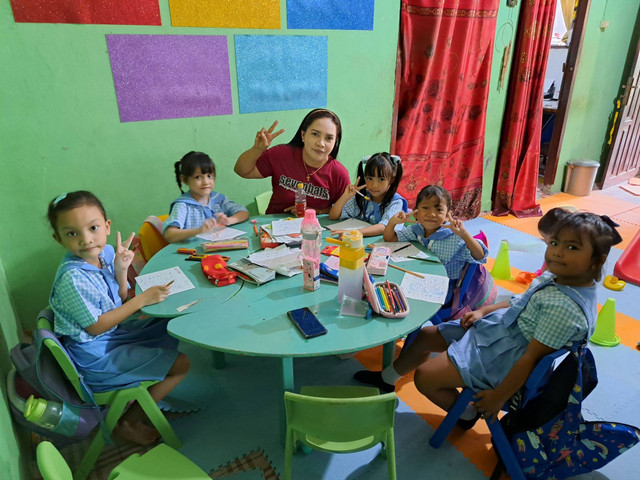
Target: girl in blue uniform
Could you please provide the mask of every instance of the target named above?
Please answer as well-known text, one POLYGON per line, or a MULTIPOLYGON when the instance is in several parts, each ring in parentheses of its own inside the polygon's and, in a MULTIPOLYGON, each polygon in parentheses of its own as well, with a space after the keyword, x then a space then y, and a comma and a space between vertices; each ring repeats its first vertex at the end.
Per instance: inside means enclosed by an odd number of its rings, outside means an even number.
POLYGON ((464 315, 461 319, 422 329, 416 341, 382 372, 366 372, 369 383, 377 382, 387 389, 393 389, 397 379, 415 369, 414 382, 419 391, 444 410, 449 410, 458 396, 457 387, 468 386, 478 391, 475 402, 467 408, 458 424, 464 428, 470 428, 480 416, 495 417, 507 400, 520 389, 539 360, 544 356, 574 342, 585 340, 593 333, 597 316, 596 282, 601 278, 602 269, 611 247, 622 240, 609 217, 583 212, 569 213, 557 222, 552 231, 545 255, 548 271, 536 279, 525 293, 513 296, 511 300, 484 307, 464 315), (447 352, 430 359, 431 352, 447 352))
MULTIPOLYGON (((341 196, 332 207, 329 213, 329 218, 333 220, 354 218, 373 224, 360 230, 363 236, 374 236, 381 235, 390 219, 398 212, 408 212, 408 202, 396 192, 403 175, 403 168, 399 157, 382 152, 364 158, 358 166, 357 177, 355 185, 349 185, 341 196)), ((331 233, 345 233, 341 230, 335 230, 331 233)))
POLYGON ((170 243, 181 242, 199 234, 211 232, 216 228, 223 227, 245 221, 249 217, 247 209, 243 206, 232 201, 222 194, 214 191, 216 171, 214 163, 206 153, 191 151, 174 164, 176 179, 182 195, 171 203, 169 216, 163 223, 163 231, 165 239, 170 243), (182 188, 183 183, 189 187, 189 191, 185 193, 182 188))
MULTIPOLYGON (((133 253, 129 248, 134 236, 133 232, 123 243, 118 231, 116 249, 106 243, 111 229, 103 205, 91 192, 77 191, 61 195, 49 203, 48 216, 55 240, 68 250, 58 269, 50 297, 50 304, 54 312, 54 331, 59 336, 80 373, 94 392, 101 392, 138 384, 142 381, 155 380, 159 382, 149 388, 149 393, 156 402, 165 397, 185 376, 189 368, 189 358, 177 351, 178 342, 166 332, 167 318, 144 323, 131 317, 141 308, 164 300, 169 295, 170 285, 153 287, 127 301, 127 270, 133 258, 133 253)), ((158 437, 158 432, 142 422, 145 413, 137 403, 129 408, 113 432, 128 440, 141 444, 153 443, 158 437)))

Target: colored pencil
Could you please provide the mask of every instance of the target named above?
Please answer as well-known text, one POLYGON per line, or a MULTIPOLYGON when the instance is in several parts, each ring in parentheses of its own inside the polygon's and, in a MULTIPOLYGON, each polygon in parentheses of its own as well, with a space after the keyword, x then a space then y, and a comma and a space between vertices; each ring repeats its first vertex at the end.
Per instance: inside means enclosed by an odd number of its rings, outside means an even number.
POLYGON ((396 269, 423 279, 425 278, 424 276, 420 274, 403 268, 392 264, 388 264, 390 265, 388 266, 396 269))
POLYGON ((378 301, 382 309, 384 310, 386 309, 384 300, 383 299, 378 288, 376 286, 375 290, 378 301))
POLYGON ((390 301, 393 308, 394 313, 396 313, 398 312, 398 308, 395 301, 393 297, 393 293, 392 292, 391 287, 388 280, 386 280, 386 284, 390 301))
POLYGON ((402 309, 402 311, 406 311, 407 309, 406 305, 405 305, 401 295, 400 294, 399 287, 395 286, 394 286, 394 293, 396 296, 396 298, 402 309))
POLYGON ((377 288, 383 300, 384 305, 384 309, 389 312, 392 312, 391 307, 383 288, 379 285, 377 288))
POLYGON ((361 196, 366 200, 369 201, 370 199, 371 198, 363 194, 358 190, 356 190, 356 194, 360 195, 361 196))

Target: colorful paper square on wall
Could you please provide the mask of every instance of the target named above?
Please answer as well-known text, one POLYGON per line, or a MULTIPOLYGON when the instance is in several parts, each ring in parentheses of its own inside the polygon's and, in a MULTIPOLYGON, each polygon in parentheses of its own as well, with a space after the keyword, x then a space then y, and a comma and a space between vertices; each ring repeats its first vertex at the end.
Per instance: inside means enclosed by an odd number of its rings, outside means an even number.
POLYGON ((106 35, 121 122, 224 115, 233 114, 232 106, 227 37, 222 36, 146 35, 106 35))
POLYGON ((281 29, 280 0, 169 0, 172 26, 223 28, 245 28, 268 29, 281 29))
POLYGON ((245 113, 325 107, 327 103, 327 68, 328 38, 324 36, 285 36, 235 35, 235 43, 239 104, 240 113, 245 113))
POLYGON ((161 19, 158 0, 23 0, 10 0, 14 16, 15 22, 35 23, 96 24, 147 25, 161 25, 161 19))
POLYGON ((348 30, 373 30, 374 12, 374 0, 287 0, 287 25, 289 29, 325 29, 348 30))

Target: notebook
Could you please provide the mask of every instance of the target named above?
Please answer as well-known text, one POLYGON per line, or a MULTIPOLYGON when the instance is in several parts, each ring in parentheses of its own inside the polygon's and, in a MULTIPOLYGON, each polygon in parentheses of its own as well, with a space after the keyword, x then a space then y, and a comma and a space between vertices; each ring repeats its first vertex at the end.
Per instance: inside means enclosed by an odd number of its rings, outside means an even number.
POLYGON ((276 272, 274 270, 259 266, 245 258, 244 258, 232 263, 227 263, 227 267, 237 273, 240 278, 255 284, 260 285, 275 279, 276 272))

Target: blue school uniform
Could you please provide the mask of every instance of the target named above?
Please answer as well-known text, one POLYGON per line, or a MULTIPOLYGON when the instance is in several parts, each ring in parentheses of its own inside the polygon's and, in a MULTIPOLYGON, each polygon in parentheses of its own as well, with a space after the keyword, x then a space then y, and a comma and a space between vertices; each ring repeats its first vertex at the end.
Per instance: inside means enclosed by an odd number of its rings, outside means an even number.
POLYGON ((99 257, 103 268, 98 268, 69 253, 63 259, 58 269, 50 297, 50 304, 54 312, 54 329, 56 334, 62 336, 62 341, 70 356, 87 383, 96 393, 128 386, 134 386, 145 380, 163 380, 176 359, 178 341, 167 334, 166 327, 169 319, 154 320, 138 328, 134 319, 128 320, 99 335, 91 335, 85 329, 97 322, 99 316, 122 305, 118 291, 119 287, 114 276, 114 264, 115 253, 112 246, 106 245, 99 257))
POLYGON ((428 237, 425 237, 425 231, 423 226, 419 224, 413 224, 409 226, 400 226, 395 229, 399 242, 404 241, 419 241, 433 253, 441 262, 445 268, 449 279, 453 281, 457 280, 461 277, 462 271, 467 263, 478 263, 482 264, 486 263, 488 252, 487 247, 480 241, 478 241, 482 248, 484 254, 481 260, 477 260, 472 256, 470 251, 463 240, 449 229, 442 227, 428 237))
POLYGON ((340 219, 355 218, 365 221, 372 224, 382 224, 386 226, 390 219, 397 213, 401 211, 408 212, 408 203, 402 196, 396 193, 393 197, 383 213, 381 212, 380 205, 372 200, 365 200, 364 212, 360 210, 355 197, 348 200, 342 210, 340 219))
POLYGON ((242 211, 248 211, 245 207, 232 201, 224 195, 213 191, 210 195, 208 204, 204 205, 198 202, 191 196, 189 192, 183 194, 171 203, 169 216, 163 223, 163 233, 171 226, 181 229, 185 229, 200 228, 206 219, 214 217, 220 213, 230 216, 242 211))
POLYGON ((509 308, 498 310, 478 320, 466 331, 457 320, 438 324, 438 330, 449 346, 447 351, 451 360, 461 375, 465 384, 476 390, 494 389, 500 384, 520 357, 524 354, 531 340, 535 339, 553 349, 558 349, 589 337, 594 332, 597 315, 596 287, 572 287, 556 284, 554 274, 547 273, 533 281, 527 292, 512 297, 509 308))

